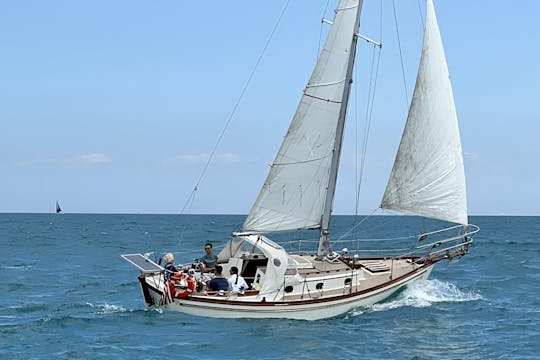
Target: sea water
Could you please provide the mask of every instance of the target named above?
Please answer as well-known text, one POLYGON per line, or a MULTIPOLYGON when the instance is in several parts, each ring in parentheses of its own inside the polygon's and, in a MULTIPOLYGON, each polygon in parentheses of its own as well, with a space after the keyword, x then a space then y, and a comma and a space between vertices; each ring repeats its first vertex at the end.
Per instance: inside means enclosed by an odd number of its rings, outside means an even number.
MULTIPOLYGON (((188 216, 168 215, 0 214, 0 359, 136 359, 140 358, 231 359, 326 359, 337 358, 392 359, 540 359, 540 217, 471 217, 470 221, 481 227, 467 256, 455 264, 438 263, 429 280, 415 283, 386 301, 367 308, 359 308, 336 318, 317 321, 236 319, 211 319, 145 308, 137 278, 138 271, 119 256, 127 253, 154 252, 157 257, 168 251, 174 251, 178 262, 189 262, 203 254, 203 244, 210 240, 217 247, 223 244, 231 232, 240 229, 244 216, 194 215, 188 216)), ((351 217, 335 216, 331 234, 346 233, 351 223, 351 217)), ((378 226, 386 231, 408 228, 414 217, 392 217, 393 225, 378 226)))

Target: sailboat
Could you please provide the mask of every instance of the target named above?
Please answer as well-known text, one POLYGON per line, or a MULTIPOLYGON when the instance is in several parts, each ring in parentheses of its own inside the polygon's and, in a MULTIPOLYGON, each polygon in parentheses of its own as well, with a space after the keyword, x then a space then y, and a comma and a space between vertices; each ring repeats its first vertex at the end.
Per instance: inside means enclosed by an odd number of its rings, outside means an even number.
POLYGON ((199 316, 226 318, 282 318, 315 320, 338 316, 360 307, 369 306, 385 299, 412 282, 428 278, 435 264, 442 260, 458 259, 467 254, 478 227, 468 223, 464 167, 456 111, 443 47, 432 0, 427 0, 423 46, 415 89, 398 152, 381 204, 381 208, 453 223, 450 227, 417 235, 414 250, 401 255, 368 257, 334 252, 330 236, 330 223, 355 58, 362 4, 362 0, 339 0, 326 41, 288 130, 261 190, 241 229, 233 234, 217 256, 224 273, 236 266, 250 287, 240 292, 210 290, 206 283, 209 276, 192 263, 182 267, 176 281, 170 278, 160 263, 143 254, 127 254, 121 256, 139 270, 139 282, 146 305, 199 316), (272 234, 308 230, 318 233, 318 247, 312 252, 290 252, 271 239, 272 234))
POLYGON ((63 211, 61 207, 60 206, 58 201, 56 201, 56 213, 59 214, 63 213, 63 211))

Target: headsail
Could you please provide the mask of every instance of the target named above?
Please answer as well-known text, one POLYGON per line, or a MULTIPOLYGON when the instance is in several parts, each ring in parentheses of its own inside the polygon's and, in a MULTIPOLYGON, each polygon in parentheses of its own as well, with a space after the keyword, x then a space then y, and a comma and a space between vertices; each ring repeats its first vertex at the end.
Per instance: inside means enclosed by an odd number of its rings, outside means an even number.
POLYGON ((432 0, 427 0, 425 29, 421 61, 409 114, 390 178, 380 207, 389 209, 462 224, 468 224, 466 197, 466 189, 462 151, 454 99, 446 60, 432 0))
POLYGON ((341 137, 338 124, 345 90, 349 85, 346 80, 350 62, 354 60, 354 56, 349 56, 353 50, 351 44, 357 30, 360 0, 341 0, 335 13, 334 20, 324 47, 309 81, 293 119, 266 180, 243 226, 245 232, 268 232, 315 228, 320 228, 325 205, 328 201, 327 195, 331 181, 332 156, 339 156, 339 151, 335 147, 337 137, 341 137))

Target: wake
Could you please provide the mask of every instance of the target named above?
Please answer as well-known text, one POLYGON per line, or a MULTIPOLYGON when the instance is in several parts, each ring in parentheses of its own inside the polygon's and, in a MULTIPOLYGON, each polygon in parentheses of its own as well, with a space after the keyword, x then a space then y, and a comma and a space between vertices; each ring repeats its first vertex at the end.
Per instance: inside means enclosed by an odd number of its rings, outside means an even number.
POLYGON ((472 291, 470 292, 463 291, 450 282, 445 282, 434 279, 430 280, 420 280, 406 286, 404 290, 395 297, 391 297, 390 300, 375 304, 371 306, 353 311, 352 315, 359 315, 367 312, 384 311, 404 307, 415 307, 420 308, 432 306, 434 303, 453 302, 462 302, 475 301, 483 299, 480 293, 472 291))

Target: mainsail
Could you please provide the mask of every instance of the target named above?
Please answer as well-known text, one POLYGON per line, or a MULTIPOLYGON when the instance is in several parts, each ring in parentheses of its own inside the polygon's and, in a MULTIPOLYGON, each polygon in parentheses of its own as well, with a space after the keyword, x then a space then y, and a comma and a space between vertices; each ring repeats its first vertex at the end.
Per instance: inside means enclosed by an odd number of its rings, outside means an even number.
POLYGON ((56 213, 62 213, 62 210, 57 200, 56 202, 56 213))
POLYGON ((341 117, 345 115, 351 69, 351 64, 354 60, 355 43, 354 38, 357 30, 361 0, 341 0, 336 11, 332 26, 323 49, 305 90, 290 126, 257 199, 250 212, 243 227, 243 231, 261 233, 302 229, 310 229, 320 228, 326 205, 330 210, 335 184, 334 171, 337 166, 340 150, 336 143, 341 143, 342 131, 341 117))
POLYGON ((421 60, 413 97, 406 124, 391 175, 381 204, 382 208, 468 225, 465 176, 457 117, 447 64, 432 0, 428 0, 426 8, 426 22, 421 60))

